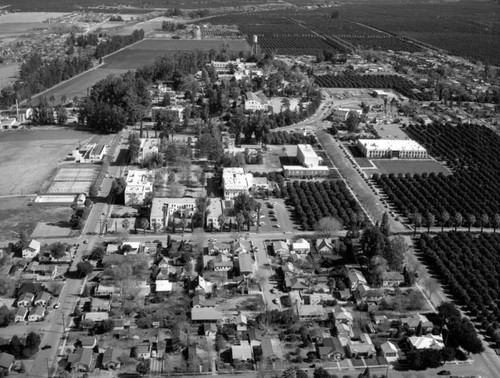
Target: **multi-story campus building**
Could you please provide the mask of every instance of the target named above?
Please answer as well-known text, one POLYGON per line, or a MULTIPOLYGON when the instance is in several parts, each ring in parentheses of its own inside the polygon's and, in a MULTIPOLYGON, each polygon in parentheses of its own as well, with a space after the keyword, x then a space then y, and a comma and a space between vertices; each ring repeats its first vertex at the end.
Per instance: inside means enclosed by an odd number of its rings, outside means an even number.
POLYGON ((428 158, 428 154, 425 148, 418 143, 412 140, 392 140, 376 139, 378 140, 370 139, 358 139, 358 145, 363 155, 367 158, 390 158, 413 159, 423 159, 428 158))

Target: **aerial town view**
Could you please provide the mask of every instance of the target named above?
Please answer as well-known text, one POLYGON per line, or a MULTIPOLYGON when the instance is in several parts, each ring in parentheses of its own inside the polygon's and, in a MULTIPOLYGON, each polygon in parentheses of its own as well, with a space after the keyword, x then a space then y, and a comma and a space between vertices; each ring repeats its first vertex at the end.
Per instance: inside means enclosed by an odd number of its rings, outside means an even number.
POLYGON ((500 378, 500 2, 496 0, 111 0, 61 1, 5 0, 0 3, 0 377, 106 378, 160 377, 295 378, 500 378))

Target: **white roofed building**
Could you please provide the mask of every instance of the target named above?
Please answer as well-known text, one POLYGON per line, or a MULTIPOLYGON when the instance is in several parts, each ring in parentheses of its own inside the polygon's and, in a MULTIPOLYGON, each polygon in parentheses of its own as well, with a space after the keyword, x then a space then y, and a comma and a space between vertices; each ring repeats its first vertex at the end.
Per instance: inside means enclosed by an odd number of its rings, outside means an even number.
POLYGON ((309 168, 318 166, 321 159, 316 153, 313 149, 311 145, 307 144, 297 144, 297 157, 301 164, 305 167, 309 168))
POLYGON ((425 148, 418 143, 412 140, 399 140, 377 139, 358 139, 358 146, 366 158, 391 158, 414 159, 424 159, 428 158, 428 154, 425 148))
POLYGON ((248 194, 253 185, 253 175, 249 173, 247 175, 242 168, 223 168, 223 183, 224 199, 232 199, 236 197, 242 193, 248 194))
POLYGON ((160 140, 159 138, 140 138, 140 144, 141 142, 138 158, 138 162, 140 163, 144 162, 149 155, 159 152, 160 140))
POLYGON ((196 202, 196 198, 154 198, 152 202, 150 214, 150 222, 151 228, 157 227, 157 229, 163 229, 168 226, 170 217, 177 212, 181 213, 187 217, 191 217, 195 213, 196 202))
POLYGON ((129 170, 126 180, 127 185, 125 189, 125 205, 137 205, 142 204, 147 194, 153 191, 153 173, 149 171, 139 170, 129 170))
POLYGON ((328 167, 320 164, 322 160, 313 149, 311 145, 307 144, 298 144, 297 147, 297 159, 301 165, 284 165, 283 169, 285 176, 290 177, 317 176, 327 176, 330 171, 328 167))

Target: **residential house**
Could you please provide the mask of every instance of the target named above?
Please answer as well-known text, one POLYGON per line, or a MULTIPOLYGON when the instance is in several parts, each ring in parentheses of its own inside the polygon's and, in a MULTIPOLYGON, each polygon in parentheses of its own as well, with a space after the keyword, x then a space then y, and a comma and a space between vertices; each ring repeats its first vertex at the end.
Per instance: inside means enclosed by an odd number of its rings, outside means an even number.
POLYGON ((359 285, 363 284, 367 285, 368 284, 366 279, 361 271, 352 268, 348 270, 348 278, 350 283, 350 287, 351 291, 355 291, 359 285))
POLYGON ((102 362, 101 364, 104 369, 113 370, 119 369, 121 365, 120 358, 121 354, 120 350, 119 350, 115 348, 107 348, 103 354, 102 362))
POLYGON ((214 299, 208 299, 203 295, 198 294, 193 297, 193 303, 192 307, 194 308, 211 307, 215 307, 216 303, 214 299))
POLYGON ((339 311, 335 311, 334 316, 335 320, 335 324, 346 324, 350 326, 352 326, 353 322, 353 317, 351 313, 344 308, 340 307, 339 311))
POLYGON ((77 348, 74 353, 68 356, 68 362, 70 366, 71 370, 83 372, 90 372, 93 368, 95 361, 93 350, 88 348, 77 348))
POLYGON ((353 333, 351 328, 349 325, 342 323, 336 325, 337 334, 339 338, 349 338, 353 336, 353 333))
POLYGON ((283 241, 277 241, 273 243, 273 247, 274 253, 278 256, 283 257, 289 255, 289 248, 287 243, 283 241))
POLYGON ((249 342, 250 341, 242 340, 239 345, 235 345, 231 346, 232 358, 233 360, 237 360, 244 361, 251 360, 253 359, 252 348, 249 342))
POLYGON ((318 357, 321 359, 333 359, 337 361, 345 358, 345 352, 341 342, 338 337, 328 337, 323 339, 323 346, 316 346, 318 357))
POLYGON ((124 255, 135 254, 137 254, 141 252, 141 243, 139 242, 126 242, 121 246, 121 250, 122 250, 124 255))
POLYGON ((28 313, 28 309, 25 307, 18 307, 18 308, 15 315, 15 322, 20 322, 25 320, 28 313))
POLYGON ((117 244, 109 243, 106 247, 106 255, 111 255, 109 254, 117 253, 119 251, 119 247, 121 247, 117 244))
POLYGON ((292 249, 295 253, 300 254, 308 254, 310 251, 310 243, 306 240, 302 238, 301 238, 296 241, 297 242, 292 243, 292 249))
POLYGON ((95 296, 104 296, 108 297, 114 294, 116 290, 117 289, 113 286, 111 286, 100 284, 95 288, 94 295, 95 296))
POLYGON ((444 344, 442 336, 438 335, 429 334, 422 336, 415 336, 409 337, 408 341, 413 348, 418 350, 423 349, 432 349, 439 350, 444 348, 444 344))
POLYGON ((371 343, 353 341, 349 339, 347 342, 346 347, 350 358, 357 358, 361 357, 366 358, 372 358, 376 353, 375 346, 371 343))
POLYGON ((302 280, 297 277, 293 277, 287 276, 285 278, 285 287, 289 290, 304 290, 308 289, 308 286, 302 280))
POLYGON ((31 293, 25 292, 27 293, 22 294, 20 298, 18 299, 17 306, 20 307, 26 307, 31 306, 35 297, 35 295, 31 293))
POLYGON ((222 312, 215 308, 210 308, 191 308, 191 321, 198 323, 203 323, 210 322, 214 323, 218 322, 222 320, 222 312))
POLYGON ((194 291, 199 294, 201 294, 200 293, 204 295, 212 292, 212 288, 213 286, 212 282, 210 282, 206 280, 201 276, 197 276, 192 282, 192 286, 194 286, 194 291))
POLYGON ((377 304, 385 297, 385 293, 383 289, 374 289, 370 288, 367 284, 359 284, 354 294, 354 298, 357 304, 364 302, 370 304, 377 304))
POLYGON ((79 339, 82 348, 94 348, 97 344, 97 340, 95 336, 84 336, 79 339))
POLYGON ((39 254, 41 245, 40 246, 40 242, 34 239, 33 239, 28 246, 22 249, 22 258, 27 259, 32 259, 39 254))
POLYGON ((397 287, 404 283, 405 281, 403 274, 402 274, 398 272, 386 272, 382 273, 382 286, 387 287, 397 287))
POLYGON ((52 279, 56 277, 58 273, 58 265, 53 265, 41 264, 36 261, 32 261, 28 266, 25 271, 25 273, 31 275, 33 279, 40 280, 45 280, 52 279))
POLYGON ((426 315, 416 314, 411 316, 402 318, 400 320, 402 325, 408 328, 409 330, 414 331, 420 326, 423 334, 431 332, 434 326, 432 322, 427 319, 426 315))
POLYGON ((250 251, 250 247, 249 243, 242 239, 237 239, 239 240, 234 241, 231 247, 233 254, 238 255, 236 254, 248 252, 250 251))
POLYGON ((0 374, 3 376, 7 376, 10 371, 15 361, 15 357, 9 353, 1 352, 0 355, 0 374))
POLYGON ((323 238, 319 239, 317 239, 315 243, 315 247, 318 254, 325 255, 329 255, 333 254, 334 250, 334 248, 330 240, 323 238))
POLYGON ((237 328, 237 332, 246 332, 247 330, 247 328, 248 320, 246 316, 242 314, 239 314, 236 318, 235 323, 236 321, 237 328))
POLYGON ((249 253, 242 253, 238 254, 238 261, 239 271, 241 275, 248 276, 252 274, 253 274, 255 268, 256 268, 254 259, 252 257, 249 253))
POLYGON ((88 313, 84 313, 82 317, 82 320, 91 320, 95 322, 96 323, 98 323, 109 319, 109 314, 106 312, 86 312, 88 313))
POLYGON ((40 306, 37 306, 32 308, 28 316, 28 321, 32 322, 33 321, 39 321, 43 319, 45 311, 44 307, 40 306))
POLYGON ((211 259, 213 266, 214 271, 230 271, 233 267, 233 263, 229 258, 229 257, 223 254, 218 254, 212 261, 211 259))
POLYGON ((158 278, 155 282, 155 292, 160 293, 171 292, 173 289, 173 283, 168 280, 164 279, 160 279, 159 281, 158 278))
POLYGON ((34 305, 37 306, 43 306, 43 307, 47 306, 48 303, 51 298, 52 297, 50 293, 45 292, 41 292, 39 293, 38 293, 34 301, 34 305))
POLYGON ((302 306, 298 306, 297 310, 299 319, 304 320, 312 320, 310 319, 319 320, 324 320, 326 317, 326 312, 323 306, 321 305, 300 305, 302 306))
POLYGON ((136 354, 137 358, 144 359, 150 359, 151 355, 151 344, 148 340, 144 340, 143 342, 136 347, 136 354))
POLYGON ((205 336, 214 337, 216 336, 217 330, 217 324, 213 323, 204 323, 203 326, 203 331, 205 335, 205 336))
POLYGON ((155 255, 157 252, 157 243, 151 242, 146 242, 144 245, 144 252, 150 255, 155 255))
POLYGON ((398 352, 398 350, 395 344, 389 341, 386 341, 380 345, 381 353, 384 358, 389 362, 393 362, 397 361, 399 357, 398 352))
POLYGON ((109 299, 101 298, 92 298, 91 301, 91 311, 94 312, 106 312, 110 311, 111 307, 111 303, 109 299))
POLYGON ((263 338, 261 341, 262 357, 272 361, 284 360, 284 354, 282 344, 279 339, 273 338, 263 338))

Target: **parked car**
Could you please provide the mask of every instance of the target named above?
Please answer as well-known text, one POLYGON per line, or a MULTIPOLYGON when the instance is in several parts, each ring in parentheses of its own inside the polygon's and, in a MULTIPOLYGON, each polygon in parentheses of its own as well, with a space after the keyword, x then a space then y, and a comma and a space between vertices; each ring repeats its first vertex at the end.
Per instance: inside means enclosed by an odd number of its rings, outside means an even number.
POLYGON ((451 375, 451 372, 447 370, 442 370, 438 372, 437 375, 443 376, 447 375, 451 375))
POLYGON ((52 348, 50 347, 52 346, 47 344, 45 345, 40 349, 44 350, 52 348))

